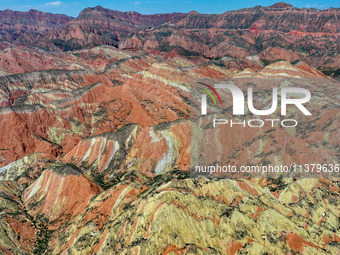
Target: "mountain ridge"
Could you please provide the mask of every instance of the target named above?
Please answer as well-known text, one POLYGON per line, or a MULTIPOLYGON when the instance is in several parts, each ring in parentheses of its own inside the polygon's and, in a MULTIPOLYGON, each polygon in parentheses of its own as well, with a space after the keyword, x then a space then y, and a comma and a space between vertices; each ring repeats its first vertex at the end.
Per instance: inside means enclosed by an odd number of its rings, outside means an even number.
POLYGON ((331 8, 320 10, 309 8, 297 8, 281 2, 267 7, 259 6, 230 11, 219 14, 203 14, 195 12, 183 13, 169 13, 144 15, 137 12, 123 12, 106 9, 100 6, 86 8, 75 18, 33 11, 25 12, 0 11, 0 17, 12 12, 13 16, 8 17, 12 24, 8 26, 5 21, 0 19, 0 47, 4 49, 14 44, 42 48, 53 51, 61 50, 65 51, 76 50, 102 45, 110 45, 121 49, 144 50, 159 50, 163 52, 169 52, 174 49, 181 49, 210 58, 222 57, 228 55, 241 58, 250 55, 260 54, 262 58, 270 60, 270 56, 266 56, 267 52, 281 48, 281 52, 289 61, 292 56, 289 51, 294 50, 297 57, 314 66, 337 66, 340 62, 340 57, 330 55, 325 49, 339 51, 340 39, 340 25, 337 20, 340 15, 340 8, 331 8), (41 27, 34 24, 39 23, 39 17, 45 15, 50 16, 55 26, 48 26, 43 23, 41 27), (32 23, 31 27, 21 23, 19 18, 23 15, 29 16, 28 21, 32 23))

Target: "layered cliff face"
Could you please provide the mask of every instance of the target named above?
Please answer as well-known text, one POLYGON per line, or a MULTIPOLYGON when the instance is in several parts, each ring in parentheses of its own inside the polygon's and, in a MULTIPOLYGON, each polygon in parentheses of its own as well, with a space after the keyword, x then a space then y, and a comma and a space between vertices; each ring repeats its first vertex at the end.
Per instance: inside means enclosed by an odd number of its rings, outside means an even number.
MULTIPOLYGON (((258 109, 269 106, 272 87, 300 87, 309 89, 313 96, 307 107, 313 115, 308 119, 292 106, 286 118, 297 118, 300 124, 294 128, 234 129, 227 133, 224 140, 211 139, 230 159, 233 164, 288 163, 336 163, 339 159, 339 82, 330 75, 337 72, 338 9, 319 10, 309 9, 298 9, 281 2, 269 7, 257 7, 215 15, 206 15, 195 12, 180 14, 143 15, 133 12, 122 13, 98 7, 85 9, 76 19, 60 19, 52 27, 45 18, 50 14, 43 18, 20 16, 23 23, 10 17, 8 23, 20 27, 25 23, 32 25, 22 29, 28 36, 38 23, 43 27, 36 36, 43 43, 38 47, 32 47, 32 39, 25 37, 25 41, 8 39, 0 55, 0 254, 9 254, 272 254, 336 254, 340 252, 339 221, 339 179, 291 178, 242 178, 224 179, 190 178, 190 138, 190 126, 194 101, 192 97, 192 82, 199 81, 232 83, 243 89, 251 86, 259 97, 253 102, 258 109), (314 46, 306 50, 298 47, 308 44, 314 46), (320 71, 316 68, 320 63, 324 64, 320 71)), ((221 92, 223 103, 231 101, 230 94, 221 92)), ((209 106, 208 119, 213 116, 214 108, 209 106)))

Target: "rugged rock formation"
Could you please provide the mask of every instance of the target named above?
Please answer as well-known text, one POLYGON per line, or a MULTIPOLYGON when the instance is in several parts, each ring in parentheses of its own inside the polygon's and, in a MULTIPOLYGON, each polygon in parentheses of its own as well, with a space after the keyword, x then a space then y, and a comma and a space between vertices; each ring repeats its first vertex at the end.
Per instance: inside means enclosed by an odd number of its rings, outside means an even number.
POLYGON ((336 52, 338 50, 340 26, 336 19, 339 15, 339 9, 318 10, 314 9, 299 9, 283 3, 267 7, 257 7, 228 12, 218 15, 211 15, 195 13, 190 13, 182 19, 175 23, 167 23, 156 29, 139 31, 134 35, 124 39, 120 44, 122 48, 155 48, 165 51, 169 51, 176 47, 184 48, 190 54, 198 53, 208 57, 219 57, 227 55, 235 57, 243 57, 256 54, 267 60, 285 59, 289 61, 300 59, 316 66, 326 64, 330 66, 339 66, 339 58, 328 54, 326 49, 336 52))
POLYGON ((87 8, 82 11, 77 18, 69 23, 67 27, 49 34, 48 39, 54 42, 56 46, 66 50, 78 49, 83 47, 97 45, 109 45, 118 46, 120 38, 128 35, 132 32, 142 29, 148 29, 159 26, 167 22, 175 22, 185 16, 185 14, 165 14, 145 15, 135 12, 122 12, 109 10, 99 6, 92 8, 87 8))
MULTIPOLYGON (((191 85, 197 81, 234 83, 243 89, 252 85, 256 94, 255 107, 259 109, 270 105, 272 87, 296 86, 308 88, 313 96, 307 107, 314 115, 305 117, 295 108, 289 108, 286 118, 297 118, 300 124, 294 128, 232 129, 227 132, 224 140, 211 139, 232 164, 331 163, 339 162, 339 82, 335 80, 339 64, 337 53, 339 29, 338 9, 321 10, 296 8, 282 2, 268 7, 257 7, 214 15, 196 13, 145 15, 107 10, 101 7, 87 8, 76 19, 31 11, 27 13, 1 12, 8 27, 1 26, 0 83, 0 254, 234 254, 336 254, 340 252, 339 221, 339 179, 291 178, 241 178, 223 179, 190 178, 190 141, 190 117, 194 117, 195 94, 191 85), (22 35, 15 39, 12 29, 22 30, 22 35), (41 42, 40 48, 31 46, 36 39, 41 42)), ((209 104, 209 114, 201 120, 204 125, 214 114, 215 106, 209 104)), ((230 94, 221 92, 223 102, 226 106, 231 100, 230 94)), ((201 133, 210 132, 208 124, 201 133)), ((272 117, 280 117, 277 110, 272 117)))
POLYGON ((285 3, 279 3, 268 7, 256 6, 256 7, 226 12, 222 14, 201 14, 196 12, 146 15, 134 12, 122 12, 109 10, 100 6, 84 9, 75 20, 64 15, 55 15, 32 10, 28 12, 15 12, 7 10, 0 13, 0 30, 2 34, 0 40, 2 48, 8 48, 13 42, 24 44, 37 44, 46 49, 61 49, 65 51, 92 47, 99 45, 110 45, 124 49, 155 49, 165 52, 175 50, 185 55, 200 54, 210 58, 226 56, 238 57, 240 58, 257 54, 262 58, 271 61, 282 58, 291 61, 300 59, 314 66, 326 65, 332 67, 339 66, 340 58, 329 53, 338 51, 340 27, 338 20, 340 13, 338 8, 331 8, 324 10, 318 10, 311 8, 297 8, 285 3))

